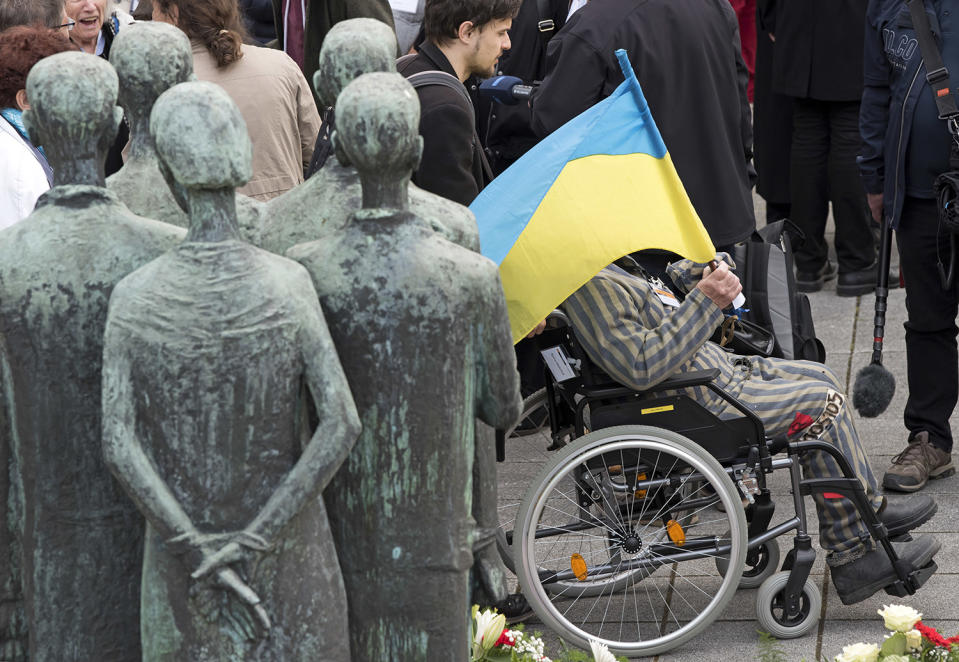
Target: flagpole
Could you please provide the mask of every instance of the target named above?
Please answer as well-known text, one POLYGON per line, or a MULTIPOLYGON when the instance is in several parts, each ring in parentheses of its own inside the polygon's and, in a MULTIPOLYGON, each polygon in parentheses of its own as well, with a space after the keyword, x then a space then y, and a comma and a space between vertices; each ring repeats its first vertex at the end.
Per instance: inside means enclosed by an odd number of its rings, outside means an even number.
POLYGON ((625 79, 629 82, 629 86, 632 93, 641 112, 644 114, 648 111, 648 106, 625 49, 616 49, 615 54, 625 79))

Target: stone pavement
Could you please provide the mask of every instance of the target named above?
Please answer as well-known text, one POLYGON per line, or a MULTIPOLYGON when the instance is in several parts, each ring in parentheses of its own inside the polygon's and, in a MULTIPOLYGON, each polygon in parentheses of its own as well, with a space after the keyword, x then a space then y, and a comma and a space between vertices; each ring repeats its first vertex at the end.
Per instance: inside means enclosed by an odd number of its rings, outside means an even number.
MULTIPOLYGON (((959 632, 959 555, 959 475, 930 483, 926 490, 937 497, 940 512, 918 531, 936 534, 943 546, 936 559, 940 570, 915 596, 895 598, 882 592, 856 605, 843 607, 830 581, 817 540, 813 544, 819 555, 812 577, 822 592, 823 603, 819 628, 802 638, 779 642, 789 661, 831 659, 847 644, 859 641, 880 643, 885 632, 876 610, 889 603, 909 604, 925 615, 924 621, 950 636, 959 632)), ((827 348, 827 364, 845 379, 850 393, 857 371, 871 360, 874 295, 851 298, 836 297, 834 280, 822 291, 810 295, 817 333, 827 348)), ((907 392, 903 332, 905 313, 905 293, 899 289, 890 292, 883 363, 896 376, 896 395, 886 412, 873 420, 855 416, 857 431, 870 456, 874 472, 880 477, 894 455, 903 448, 907 434, 901 418, 907 392)), ((652 659, 665 662, 702 662, 706 660, 758 659, 758 638, 754 604, 756 589, 739 591, 721 615, 705 632, 681 647, 652 659)), ((516 484, 520 477, 536 474, 519 470, 523 463, 543 463, 547 455, 544 441, 529 437, 507 448, 507 465, 501 465, 500 489, 519 498, 527 485, 516 484)), ((774 522, 789 511, 787 472, 777 471, 771 485, 781 504, 774 522)), ((558 639, 534 618, 527 626, 530 631, 541 631, 547 643, 547 653, 559 650, 558 639)), ((791 533, 778 540, 783 555, 791 546, 791 533)), ((815 511, 809 501, 810 529, 815 530, 815 511)), ((898 260, 894 250, 894 268, 898 260)))

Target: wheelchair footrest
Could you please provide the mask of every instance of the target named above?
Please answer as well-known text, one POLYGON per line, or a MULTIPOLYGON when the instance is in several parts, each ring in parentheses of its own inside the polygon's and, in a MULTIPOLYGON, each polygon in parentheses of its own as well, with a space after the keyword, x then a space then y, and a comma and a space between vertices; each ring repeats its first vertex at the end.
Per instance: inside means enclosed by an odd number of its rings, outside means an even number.
POLYGON ((936 572, 938 565, 933 561, 931 561, 921 568, 914 570, 909 576, 907 582, 897 581, 889 586, 885 587, 885 592, 890 595, 897 597, 905 597, 914 593, 925 584, 928 579, 936 572))

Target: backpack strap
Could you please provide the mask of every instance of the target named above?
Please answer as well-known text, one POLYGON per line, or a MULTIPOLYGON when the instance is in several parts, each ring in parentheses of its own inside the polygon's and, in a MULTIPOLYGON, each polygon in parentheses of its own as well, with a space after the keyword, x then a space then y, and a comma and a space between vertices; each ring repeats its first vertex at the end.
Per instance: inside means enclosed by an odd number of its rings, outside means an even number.
POLYGON ((537 0, 537 8, 538 16, 537 27, 539 35, 543 43, 544 48, 555 32, 556 28, 554 20, 551 17, 551 13, 549 4, 549 0, 537 0))
POLYGON ((437 85, 447 87, 456 91, 467 103, 471 111, 473 111, 473 103, 465 87, 461 81, 454 76, 445 72, 437 70, 429 70, 410 75, 407 79, 415 89, 431 85, 437 85))
POLYGON ((913 25, 927 72, 926 79, 932 89, 939 114, 939 119, 950 120, 959 116, 959 109, 951 89, 949 75, 935 41, 925 9, 924 0, 908 0, 907 4, 912 18, 913 25))

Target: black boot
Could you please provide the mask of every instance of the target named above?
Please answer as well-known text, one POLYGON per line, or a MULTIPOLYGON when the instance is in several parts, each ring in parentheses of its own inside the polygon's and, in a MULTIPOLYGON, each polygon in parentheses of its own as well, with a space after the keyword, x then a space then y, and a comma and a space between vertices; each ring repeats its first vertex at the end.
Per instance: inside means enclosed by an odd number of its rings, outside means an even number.
MULTIPOLYGON (((832 580, 843 604, 850 605, 863 601, 878 591, 896 582, 898 577, 883 547, 877 547, 856 560, 840 566, 834 566, 830 568, 832 580)), ((916 568, 920 568, 928 564, 941 547, 939 541, 928 535, 924 535, 907 542, 893 542, 892 545, 900 559, 910 562, 916 568)))

